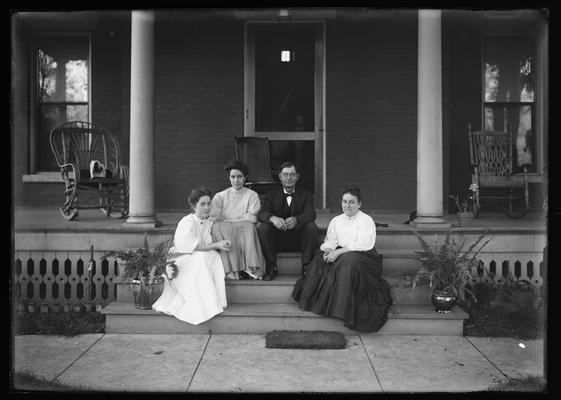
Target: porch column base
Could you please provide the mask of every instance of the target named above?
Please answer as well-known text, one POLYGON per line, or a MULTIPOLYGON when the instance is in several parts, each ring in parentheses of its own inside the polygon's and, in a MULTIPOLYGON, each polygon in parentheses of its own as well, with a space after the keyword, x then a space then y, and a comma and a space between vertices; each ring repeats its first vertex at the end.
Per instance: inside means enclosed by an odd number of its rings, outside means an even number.
POLYGON ((155 228, 163 224, 154 216, 129 216, 126 222, 121 225, 124 227, 131 228, 146 229, 155 228))
POLYGON ((427 229, 450 229, 451 225, 448 221, 441 217, 437 216, 418 216, 415 220, 411 222, 411 225, 416 228, 427 229))

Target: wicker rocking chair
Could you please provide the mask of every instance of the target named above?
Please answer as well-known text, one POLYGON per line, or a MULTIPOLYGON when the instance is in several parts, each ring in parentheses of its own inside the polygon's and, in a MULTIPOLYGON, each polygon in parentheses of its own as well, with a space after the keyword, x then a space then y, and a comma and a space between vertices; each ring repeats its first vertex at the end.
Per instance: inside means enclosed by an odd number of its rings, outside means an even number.
POLYGON ((502 200, 507 201, 507 207, 503 209, 507 215, 515 218, 522 217, 530 210, 527 174, 527 165, 523 165, 523 173, 519 175, 513 173, 512 138, 509 132, 495 131, 471 131, 471 125, 468 125, 468 132, 472 178, 472 183, 476 185, 474 204, 475 215, 478 216, 481 206, 481 200, 502 200), (483 195, 482 190, 490 193, 483 195))
POLYGON ((118 142, 113 134, 107 130, 90 123, 78 121, 65 123, 52 130, 50 134, 50 142, 51 148, 61 172, 65 186, 63 207, 59 208, 62 215, 66 220, 72 220, 79 215, 78 209, 91 209, 98 208, 109 217, 113 211, 120 211, 120 218, 126 217, 128 212, 129 172, 128 167, 120 164, 120 148, 118 142), (103 164, 105 172, 91 174, 90 164, 93 160, 103 164))

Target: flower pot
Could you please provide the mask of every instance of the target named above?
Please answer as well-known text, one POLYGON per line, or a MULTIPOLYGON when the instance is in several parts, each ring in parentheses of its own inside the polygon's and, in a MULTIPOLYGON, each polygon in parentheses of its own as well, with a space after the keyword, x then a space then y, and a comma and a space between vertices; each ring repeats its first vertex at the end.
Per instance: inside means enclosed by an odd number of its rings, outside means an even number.
POLYGON ((120 259, 122 258, 117 258, 117 266, 118 264, 116 283, 122 283, 126 281, 126 278, 123 277, 123 272, 132 265, 135 263, 133 261, 125 260, 120 259))
POLYGON ((434 290, 431 294, 431 301, 437 312, 442 313, 450 313, 455 303, 456 299, 455 295, 444 291, 434 290))
POLYGON ((164 279, 159 279, 150 284, 144 281, 136 280, 132 280, 131 285, 131 289, 133 294, 135 307, 142 310, 150 310, 152 306, 160 296, 162 293, 164 285, 164 279))
POLYGON ((458 212, 457 215, 459 221, 459 225, 462 227, 466 227, 470 226, 472 221, 474 217, 474 213, 472 212, 458 212))

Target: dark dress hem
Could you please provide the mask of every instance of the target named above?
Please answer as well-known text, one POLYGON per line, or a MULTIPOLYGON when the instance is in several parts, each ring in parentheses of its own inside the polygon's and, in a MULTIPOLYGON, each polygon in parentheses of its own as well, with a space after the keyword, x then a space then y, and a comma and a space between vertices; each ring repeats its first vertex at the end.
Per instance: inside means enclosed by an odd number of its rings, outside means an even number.
POLYGON ((363 252, 355 251, 344 253, 333 263, 328 263, 323 260, 323 253, 318 250, 304 278, 300 278, 296 283, 292 295, 293 299, 298 301, 299 308, 314 313, 343 320, 345 326, 358 332, 376 332, 384 325, 387 320, 389 308, 392 303, 390 286, 382 276, 382 262, 375 249, 363 252))

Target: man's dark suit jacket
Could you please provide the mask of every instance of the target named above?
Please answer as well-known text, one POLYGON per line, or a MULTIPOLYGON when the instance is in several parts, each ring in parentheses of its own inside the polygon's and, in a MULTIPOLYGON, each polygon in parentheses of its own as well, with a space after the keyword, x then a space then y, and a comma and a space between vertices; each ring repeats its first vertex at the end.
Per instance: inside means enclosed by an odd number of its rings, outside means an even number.
POLYGON ((258 220, 262 222, 270 222, 269 219, 273 215, 278 217, 285 218, 292 216, 296 217, 297 223, 294 229, 298 230, 307 223, 315 221, 316 214, 313 202, 313 195, 307 191, 297 186, 293 194, 289 212, 287 215, 284 204, 286 202, 283 189, 282 187, 276 188, 266 193, 262 207, 258 215, 258 220))

